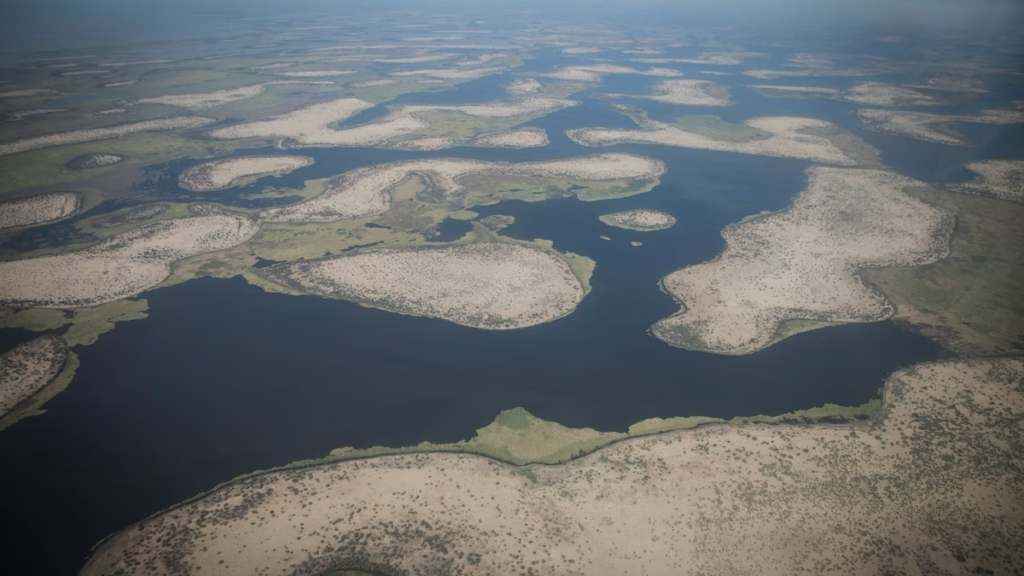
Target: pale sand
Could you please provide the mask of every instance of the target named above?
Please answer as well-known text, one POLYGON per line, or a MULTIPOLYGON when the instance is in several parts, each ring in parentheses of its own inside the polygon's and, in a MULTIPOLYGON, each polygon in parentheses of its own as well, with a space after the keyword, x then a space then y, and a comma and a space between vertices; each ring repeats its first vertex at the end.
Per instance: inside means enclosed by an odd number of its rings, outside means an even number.
POLYGON ((64 340, 58 335, 46 335, 20 345, 0 355, 0 417, 5 416, 21 403, 31 397, 47 385, 61 372, 67 359, 68 349, 64 340))
POLYGON ((125 61, 121 62, 113 62, 98 64, 102 67, 121 67, 138 65, 168 63, 173 62, 173 60, 165 59, 154 59, 150 60, 125 61))
POLYGON ((81 70, 61 73, 60 76, 73 76, 90 75, 109 74, 112 72, 109 70, 95 69, 96 70, 91 69, 89 70, 81 70))
POLYGON ((371 80, 356 82, 347 85, 352 88, 363 88, 387 85, 395 84, 399 82, 398 80, 390 79, 374 79, 376 80, 371 80))
POLYGON ((91 168, 106 166, 118 163, 124 160, 124 157, 112 154, 100 153, 92 153, 78 158, 74 160, 71 169, 76 171, 91 168))
POLYGON ((923 85, 908 86, 911 88, 916 88, 947 92, 974 93, 988 93, 983 81, 967 76, 939 76, 930 79, 923 85))
POLYGON ((562 50, 561 52, 565 54, 590 54, 597 53, 603 51, 603 49, 594 47, 570 47, 562 50))
POLYGON ((4 115, 3 116, 3 122, 18 122, 34 116, 44 115, 70 111, 67 109, 32 109, 28 110, 23 110, 13 111, 4 115))
POLYGON ((136 295, 159 284, 170 275, 172 262, 189 256, 231 248, 245 242, 258 232, 260 225, 255 217, 223 211, 211 205, 193 205, 195 216, 153 223, 129 232, 111 237, 85 250, 50 256, 0 262, 0 275, 6 279, 0 285, 0 305, 11 307, 73 308, 102 304, 136 295))
POLYGON ((640 231, 655 231, 670 228, 675 225, 676 220, 673 216, 663 212, 647 209, 638 209, 604 215, 600 217, 601 221, 613 226, 640 231))
POLYGON ((134 80, 123 81, 104 84, 103 87, 105 88, 118 87, 132 85, 141 81, 136 79, 134 80))
POLYGON ((708 75, 723 76, 727 76, 732 75, 732 74, 728 72, 714 71, 699 71, 696 73, 708 75))
POLYGON ((216 138, 264 137, 275 136, 288 139, 282 147, 315 146, 371 146, 388 145, 393 148, 431 150, 455 145, 455 140, 432 138, 420 143, 400 140, 410 134, 430 128, 430 124, 417 115, 428 112, 452 112, 487 118, 514 118, 546 113, 578 104, 574 101, 535 97, 527 97, 512 100, 473 105, 410 105, 397 107, 385 117, 360 126, 338 130, 330 128, 329 124, 373 105, 361 100, 350 98, 304 108, 269 121, 256 122, 214 130, 209 134, 216 138), (321 108, 330 112, 315 112, 321 108))
POLYGON ((722 233, 728 246, 717 259, 680 270, 662 279, 663 288, 686 306, 683 311, 652 325, 651 333, 668 343, 689 349, 725 354, 749 354, 770 345, 784 321, 798 319, 832 322, 874 322, 890 318, 895 310, 881 294, 863 284, 856 273, 860 268, 923 265, 946 257, 954 220, 951 214, 906 195, 902 188, 925 184, 885 171, 809 167, 807 187, 788 209, 727 227, 722 233))
POLYGON ((472 140, 468 145, 476 147, 490 147, 523 148, 539 147, 546 146, 550 144, 546 131, 542 129, 522 129, 483 137, 472 140))
POLYGON ((857 110, 856 115, 865 130, 895 136, 903 137, 952 146, 970 146, 970 142, 951 129, 950 125, 956 123, 974 123, 1004 125, 1024 123, 1024 111, 1010 110, 986 110, 980 115, 942 115, 924 112, 898 111, 874 109, 857 110))
POLYGON ((557 69, 555 72, 536 74, 537 76, 565 80, 588 82, 600 82, 604 75, 611 74, 630 74, 660 76, 682 76, 683 72, 661 68, 656 68, 644 71, 629 67, 609 64, 598 64, 582 66, 570 66, 557 69))
POLYGON ((396 77, 423 76, 445 80, 455 80, 479 78, 489 74, 497 73, 502 71, 506 68, 500 67, 492 67, 488 68, 481 68, 457 70, 449 69, 434 69, 392 72, 387 75, 396 77))
POLYGON ((749 85, 748 88, 764 91, 772 91, 800 93, 825 96, 838 96, 840 91, 832 88, 818 87, 795 86, 773 85, 749 85))
POLYGON ((462 246, 399 250, 373 250, 322 260, 275 266, 270 272, 272 277, 297 289, 324 297, 353 301, 366 306, 412 315, 439 318, 470 327, 488 329, 517 329, 552 321, 572 312, 585 295, 584 289, 564 260, 539 248, 516 244, 478 243, 462 246))
POLYGON ((876 106, 906 106, 936 105, 940 103, 932 97, 913 89, 895 86, 880 82, 865 82, 859 84, 843 93, 842 98, 849 101, 876 106))
POLYGON ((637 58, 631 59, 631 61, 645 63, 685 63, 711 65, 741 65, 746 58, 765 56, 764 54, 755 52, 709 52, 701 54, 699 58, 637 58))
POLYGON ((1024 160, 986 160, 969 164, 967 168, 980 176, 979 181, 975 182, 951 185, 950 188, 959 192, 994 198, 1021 203, 1024 203, 1024 160))
POLYGON ((47 147, 88 142, 119 137, 149 131, 161 131, 194 128, 216 122, 215 119, 201 117, 181 116, 162 119, 123 124, 111 127, 88 129, 53 134, 23 139, 0 145, 0 156, 18 153, 47 147))
POLYGON ((76 214, 81 210, 82 202, 81 193, 68 191, 62 191, 39 194, 0 202, 0 230, 22 227, 55 222, 66 219, 76 214))
POLYGON ((499 53, 483 54, 474 59, 466 60, 455 63, 456 66, 476 66, 483 65, 495 60, 511 56, 511 54, 501 52, 499 53))
POLYGON ((853 69, 826 69, 812 68, 814 69, 792 70, 752 70, 744 71, 743 74, 749 76, 761 79, 771 79, 791 77, 846 77, 867 76, 874 75, 875 72, 865 70, 853 69))
POLYGON ((125 108, 114 108, 110 109, 100 110, 92 113, 86 114, 86 116, 97 117, 102 116, 106 116, 115 114, 126 113, 128 110, 125 108))
POLYGON ((532 94, 538 92, 542 87, 541 83, 535 79, 529 78, 527 79, 518 79, 506 85, 505 86, 505 90, 508 94, 517 96, 520 95, 532 94))
POLYGON ((614 98, 630 98, 643 99, 666 103, 699 106, 729 106, 733 103, 726 97, 722 97, 714 93, 725 94, 725 86, 706 80, 665 80, 653 86, 653 95, 608 94, 607 97, 614 98))
POLYGON ((274 70, 291 67, 297 64, 293 62, 282 62, 280 63, 274 63, 263 65, 250 67, 249 70, 258 71, 270 70, 274 70))
POLYGON ((179 180, 182 187, 194 191, 210 191, 233 187, 246 178, 272 174, 283 174, 311 164, 313 159, 301 156, 249 156, 209 162, 194 166, 181 175, 179 180))
POLYGON ((625 440, 561 465, 520 467, 469 454, 435 453, 388 456, 326 463, 259 474, 229 484, 130 527, 103 543, 80 572, 81 576, 215 573, 224 576, 267 574, 333 574, 352 567, 386 574, 483 576, 531 573, 558 576, 836 575, 1013 573, 1021 564, 1020 543, 1024 537, 1024 482, 1021 477, 1024 361, 1015 357, 918 365, 891 375, 885 385, 883 418, 860 425, 714 425, 625 440))
POLYGON ((770 156, 796 158, 822 163, 846 166, 853 166, 857 163, 845 155, 831 142, 823 137, 800 133, 801 130, 817 128, 832 128, 832 124, 817 119, 789 117, 765 117, 745 120, 744 124, 768 134, 768 138, 739 142, 717 140, 697 133, 685 131, 670 124, 651 120, 644 115, 637 115, 633 118, 640 126, 641 130, 606 129, 602 128, 568 130, 567 136, 579 144, 590 147, 611 145, 624 142, 650 143, 691 148, 770 156))
POLYGON ((327 77, 353 74, 358 71, 352 70, 319 70, 317 71, 304 71, 282 72, 274 72, 273 74, 277 76, 288 77, 327 77))
POLYGON ((322 222, 381 214, 391 207, 390 190, 413 174, 422 175, 446 201, 459 200, 465 188, 458 182, 458 178, 470 174, 489 174, 529 176, 582 181, 640 179, 654 178, 664 173, 664 165, 658 161, 626 154, 603 154, 563 160, 514 164, 496 163, 459 159, 430 159, 406 161, 360 168, 330 179, 320 195, 293 205, 269 209, 262 214, 267 222, 322 222))
POLYGON ((0 98, 24 97, 48 94, 56 94, 58 90, 50 89, 25 89, 21 90, 17 90, 2 92, 0 92, 0 98))
POLYGON ((385 58, 372 60, 377 63, 394 64, 419 63, 443 60, 454 58, 461 55, 457 53, 441 53, 435 54, 397 58, 385 58))

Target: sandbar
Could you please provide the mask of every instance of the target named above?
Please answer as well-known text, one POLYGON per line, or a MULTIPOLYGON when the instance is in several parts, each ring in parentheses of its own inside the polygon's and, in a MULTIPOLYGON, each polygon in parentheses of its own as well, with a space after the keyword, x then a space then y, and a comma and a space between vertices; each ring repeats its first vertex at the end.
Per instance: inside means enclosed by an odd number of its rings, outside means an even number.
POLYGON ((71 191, 58 191, 8 200, 0 202, 0 230, 57 222, 68 218, 80 212, 82 205, 82 197, 80 193, 71 191))
POLYGON ((668 229, 675 225, 676 220, 672 215, 655 210, 645 209, 638 209, 603 215, 599 217, 601 221, 611 226, 638 231, 654 231, 668 229))
POLYGON ((234 187, 251 178, 274 174, 284 174, 313 163, 313 158, 301 156, 248 156, 214 161, 200 164, 189 169, 180 176, 179 181, 183 188, 194 191, 211 191, 234 187))
POLYGON ((176 116, 163 119, 128 123, 109 127, 79 130, 22 139, 0 145, 0 156, 19 153, 47 147, 88 142, 119 137, 149 131, 162 131, 195 128, 216 122, 216 119, 188 116, 176 116))

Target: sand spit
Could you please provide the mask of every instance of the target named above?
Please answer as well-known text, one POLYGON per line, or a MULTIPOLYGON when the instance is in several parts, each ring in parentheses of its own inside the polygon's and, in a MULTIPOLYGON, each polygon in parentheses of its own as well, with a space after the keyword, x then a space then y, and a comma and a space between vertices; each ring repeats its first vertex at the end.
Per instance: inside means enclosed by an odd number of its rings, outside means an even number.
POLYGON ((356 70, 319 70, 317 71, 304 71, 282 72, 274 72, 275 75, 285 77, 329 77, 334 76, 347 75, 356 73, 356 70))
POLYGON ((98 69, 90 69, 88 70, 82 70, 66 72, 60 74, 60 76, 73 76, 90 75, 109 74, 112 72, 110 70, 98 69))
POLYGON ((638 209, 599 216, 599 220, 607 224, 616 227, 638 231, 654 231, 668 229, 675 225, 677 219, 666 213, 648 209, 638 209))
POLYGON ((817 96, 838 96, 840 91, 832 88, 818 87, 795 86, 777 85, 749 85, 746 87, 769 93, 774 92, 792 93, 812 95, 817 96))
POLYGON ((807 187, 788 209, 727 227, 722 234, 728 246, 717 259, 680 270, 662 279, 663 288, 686 306, 683 311, 653 325, 651 333, 670 344, 693 350, 727 354, 749 354, 774 343, 784 322, 795 319, 829 322, 871 322, 889 319, 895 310, 883 296, 862 283, 856 272, 865 267, 913 266, 932 263, 946 256, 953 225, 953 215, 908 196, 901 189, 925 184, 884 171, 809 167, 807 187))
POLYGON ((84 114, 84 116, 93 117, 98 117, 124 113, 128 111, 126 108, 112 108, 110 109, 100 110, 92 113, 84 114))
POLYGON ((284 174, 313 163, 313 158, 298 156, 249 156, 208 162, 190 168, 180 176, 179 181, 183 188, 193 191, 201 192, 219 190, 236 186, 248 179, 273 174, 284 174))
POLYGON ((598 53, 604 50, 603 49, 594 47, 570 47, 568 48, 564 48, 561 52, 565 54, 589 54, 598 53))
POLYGON ((150 60, 140 60, 134 61, 114 62, 98 64, 101 67, 111 67, 116 68, 128 66, 152 64, 170 63, 175 61, 174 60, 164 59, 154 59, 150 60))
POLYGON ((178 107, 193 111, 206 110, 229 103, 258 96, 265 90, 265 84, 256 85, 204 93, 165 96, 144 98, 128 102, 130 104, 161 104, 178 107))
POLYGON ((38 392, 53 380, 63 370, 68 354, 68 348, 62 337, 55 335, 46 335, 22 344, 0 356, 0 418, 6 416, 20 404, 38 392))
POLYGON ((36 109, 12 111, 2 116, 4 122, 19 122, 34 116, 65 112, 70 111, 67 109, 59 109, 36 109))
POLYGON ((163 131, 194 128, 216 122, 214 119, 201 117, 178 116, 163 119, 129 123, 103 128, 87 129, 53 134, 23 139, 0 145, 0 156, 19 153, 47 147, 88 142, 119 137, 149 131, 163 131))
POLYGON ((849 101, 876 106, 930 106, 940 104, 934 98, 913 89, 895 86, 880 82, 863 82, 844 92, 842 98, 849 101))
POLYGON ((82 205, 82 198, 80 193, 71 191, 61 191, 39 194, 0 202, 0 230, 30 226, 55 222, 66 219, 80 212, 82 205))
POLYGON ((908 86, 911 88, 915 88, 945 92, 962 93, 986 93, 988 92, 983 81, 967 76, 940 76, 929 79, 924 85, 908 86))
POLYGON ((644 71, 629 67, 609 64, 599 64, 583 66, 571 66, 559 68, 555 72, 536 74, 537 76, 565 80, 588 82, 600 82, 605 74, 631 74, 655 76, 682 76, 683 72, 661 68, 654 68, 644 71))
POLYGON ((260 226, 256 217, 223 211, 211 205, 194 205, 189 207, 195 216, 157 222, 109 238, 90 248, 76 252, 12 261, 0 262, 0 275, 6 279, 0 286, 0 305, 10 307, 55 308, 73 308, 96 305, 136 295, 157 285, 170 275, 172 262, 189 256, 231 248, 245 242, 257 233, 260 226))
POLYGON ((161 203, 155 203, 153 204, 146 204, 134 207, 125 211, 121 211, 111 214, 97 217, 92 220, 92 225, 97 228, 111 228, 134 223, 142 222, 162 213, 171 207, 167 204, 161 203))
POLYGON ((708 80, 666 80, 656 84, 653 88, 654 95, 641 96, 624 94, 608 94, 607 97, 614 98, 632 98, 643 99, 666 103, 699 106, 729 106, 733 103, 728 97, 728 91, 727 87, 708 80))
POLYGON ((256 71, 274 70, 291 67, 297 64, 293 62, 284 62, 282 63, 275 63, 257 66, 249 67, 249 70, 256 71))
POLYGON ((372 87, 395 84, 399 82, 398 80, 390 79, 377 79, 375 80, 370 80, 357 82, 349 84, 348 83, 348 87, 353 88, 365 88, 372 87))
POLYGON ((473 79, 500 72, 506 68, 500 67, 490 67, 488 68, 462 69, 463 70, 445 69, 433 69, 393 72, 387 75, 397 77, 423 76, 445 80, 452 80, 473 79))
POLYGON ((522 130, 511 131, 483 137, 472 140, 468 145, 476 147, 496 147, 513 148, 517 149, 521 148, 542 147, 550 144, 546 131, 542 129, 520 129, 522 130))
POLYGON ((864 109, 855 112, 862 126, 866 130, 883 134, 908 138, 952 146, 971 146, 970 142, 949 126, 955 123, 972 123, 1006 125, 1024 123, 1024 112, 1013 110, 986 110, 980 115, 944 115, 922 112, 881 110, 877 109, 864 109))
POLYGON ((514 96, 532 94, 537 92, 542 88, 542 84, 538 80, 532 79, 518 79, 504 86, 506 93, 514 96))
POLYGON ((19 90, 0 92, 0 98, 26 97, 39 95, 52 94, 56 94, 58 90, 50 89, 22 89, 24 90, 19 90))
POLYGON ((126 86, 135 84, 141 81, 135 78, 135 80, 131 80, 115 82, 102 85, 104 88, 108 88, 126 86))
POLYGON ((753 57, 761 57, 765 54, 754 52, 709 52, 701 54, 698 58, 689 59, 685 58, 635 58, 630 60, 635 62, 660 64, 669 63, 684 63, 710 65, 725 65, 729 66, 742 64, 745 59, 753 57))
POLYGON ((386 146, 398 149, 435 150, 456 145, 456 141, 449 138, 424 138, 417 140, 404 139, 409 135, 429 128, 432 124, 422 118, 422 114, 434 112, 451 112, 485 118, 507 118, 526 117, 546 113, 577 104, 575 101, 535 97, 526 97, 512 100, 473 105, 411 105, 398 107, 385 117, 360 126, 338 130, 328 127, 334 122, 373 105, 361 100, 350 98, 304 108, 272 120, 239 125, 216 130, 209 134, 216 138, 266 137, 274 136, 287 138, 280 146, 286 148, 306 146, 386 146), (330 113, 315 112, 320 107, 327 110, 339 109, 330 113))
POLYGON ((378 59, 372 60, 377 63, 394 64, 407 64, 429 62, 450 59, 461 55, 457 53, 438 53, 440 54, 435 54, 398 58, 390 58, 378 59))
POLYGON ((980 176, 979 181, 968 183, 952 185, 950 189, 960 192, 1015 202, 1024 203, 1024 160, 986 160, 969 164, 966 168, 980 176))
POLYGON ((664 173, 664 165, 659 161, 627 154, 603 154, 563 160, 510 164, 458 159, 432 159, 414 160, 359 168, 328 180, 321 195, 293 205, 269 209, 262 214, 268 222, 320 222, 369 216, 383 213, 391 207, 390 190, 414 174, 422 176, 432 187, 432 196, 446 202, 458 202, 466 190, 457 179, 470 174, 486 174, 533 177, 586 181, 640 180, 654 178, 664 173))
POLYGON ((752 77, 762 79, 771 79, 795 77, 846 77, 869 76, 874 75, 875 72, 857 69, 843 69, 811 68, 813 69, 791 70, 752 70, 744 71, 743 74, 752 77))
POLYGON ((484 65, 492 61, 504 58, 511 57, 510 53, 499 52, 499 53, 482 54, 476 58, 455 63, 456 66, 464 67, 484 65))
POLYGON ((1024 535, 1024 485, 1021 480, 1024 361, 1003 358, 924 364, 895 373, 886 382, 884 417, 859 425, 713 425, 621 441, 561 465, 516 466, 469 454, 423 453, 331 462, 258 474, 234 482, 128 528, 104 543, 81 571, 81 576, 168 574, 327 574, 359 568, 383 574, 546 574, 568 576, 743 574, 938 574, 1013 573, 1023 560, 1019 544, 1024 535))
POLYGON ((272 278, 299 290, 325 297, 352 301, 367 306, 405 314, 444 319, 461 325, 486 329, 517 329, 552 321, 572 312, 585 295, 584 289, 565 261, 553 254, 532 246, 498 243, 479 243, 462 246, 399 250, 373 250, 316 261, 274 266, 269 272, 272 278))
POLYGON ((574 129, 567 132, 569 138, 581 145, 591 147, 612 145, 625 142, 638 143, 647 143, 758 155, 804 159, 820 163, 854 167, 857 163, 847 156, 828 139, 802 132, 812 129, 834 128, 832 124, 815 119, 791 117, 767 117, 744 120, 744 124, 767 135, 765 138, 739 142, 718 140, 693 132, 686 131, 667 123, 651 120, 643 113, 630 112, 630 116, 640 126, 641 130, 603 129, 574 129))

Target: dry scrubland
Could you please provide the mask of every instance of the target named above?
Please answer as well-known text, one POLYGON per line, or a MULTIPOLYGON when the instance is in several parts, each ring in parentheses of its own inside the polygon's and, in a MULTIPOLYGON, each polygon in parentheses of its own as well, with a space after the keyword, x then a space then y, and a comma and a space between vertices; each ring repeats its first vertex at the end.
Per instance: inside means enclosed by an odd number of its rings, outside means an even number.
POLYGON ((893 374, 886 383, 882 416, 860 426, 709 426, 622 441, 558 466, 515 466, 474 455, 432 453, 400 455, 300 466, 241 479, 129 528, 102 544, 80 573, 84 576, 163 574, 329 574, 351 568, 389 575, 553 574, 569 576, 779 574, 1009 574, 1024 563, 1024 478, 1018 472, 1024 460, 1024 363, 1019 358, 922 364, 893 374))
POLYGON ((183 173, 179 179, 181 187, 194 191, 210 191, 228 188, 239 185, 244 181, 251 178, 273 174, 284 174, 313 163, 312 158, 301 156, 252 156, 233 158, 204 163, 193 167, 183 173))
POLYGON ((1013 110, 985 110, 982 115, 944 115, 922 112, 882 110, 876 109, 864 109, 855 112, 863 128, 868 131, 953 146, 969 146, 970 142, 950 127, 953 123, 973 123, 1003 125, 1024 123, 1024 112, 1013 110))
POLYGON ((116 164, 124 160, 124 157, 113 154, 103 153, 90 153, 73 159, 64 165, 65 169, 71 171, 78 171, 116 164))
POLYGON ((303 108, 270 120, 248 123, 214 130, 209 135, 222 139, 278 137, 285 140, 278 144, 283 147, 322 146, 386 146, 401 149, 434 150, 452 146, 458 143, 455 139, 432 137, 411 140, 407 137, 431 128, 431 122, 423 118, 424 114, 450 113, 482 118, 502 119, 523 118, 552 112, 578 103, 573 101, 538 97, 526 97, 512 100, 474 105, 420 105, 400 106, 384 117, 366 124, 346 129, 334 129, 330 125, 373 105, 353 97, 303 108))
POLYGON ((654 76, 682 76, 683 73, 675 70, 662 68, 654 68, 644 71, 629 67, 609 64, 597 64, 584 66, 571 66, 560 68, 554 72, 538 74, 536 75, 541 77, 584 82, 600 82, 605 75, 612 74, 632 74, 654 76))
POLYGON ((733 104, 728 95, 728 87, 706 80, 667 80, 659 83, 653 87, 654 94, 645 96, 622 94, 610 94, 606 97, 615 98, 637 98, 672 104, 679 104, 697 106, 729 106, 733 104))
POLYGON ((529 79, 518 79, 506 85, 505 89, 507 93, 514 96, 537 93, 542 87, 541 82, 531 78, 529 79))
POLYGON ((518 148, 543 147, 550 144, 547 134, 543 129, 529 128, 486 136, 472 140, 469 145, 477 147, 495 147, 518 148))
POLYGON ((36 308, 73 308, 101 304, 135 295, 160 283, 171 274, 170 264, 177 260, 198 254, 231 248, 245 242, 259 231, 259 221, 254 217, 226 212, 212 205, 194 205, 190 207, 195 216, 153 223, 109 238, 85 250, 50 256, 0 262, 0 275, 6 279, 0 286, 0 306, 36 308))
POLYGON ((503 175, 590 181, 638 180, 654 178, 664 173, 664 165, 658 161, 626 154, 603 154, 570 159, 528 163, 508 164, 459 159, 430 159, 406 161, 360 168, 329 180, 320 195, 294 205, 270 209, 263 213, 265 220, 271 222, 322 222, 381 214, 391 207, 391 189, 415 174, 424 177, 431 186, 431 197, 444 202, 458 202, 467 189, 457 180, 467 175, 503 175))
POLYGON ((54 222, 66 219, 78 213, 82 206, 82 198, 80 193, 71 191, 61 191, 34 195, 0 202, 0 230, 54 222))
POLYGON ((584 289, 565 261, 553 254, 532 246, 498 243, 479 243, 462 246, 398 250, 373 250, 316 261, 280 265, 270 268, 269 275, 274 281, 323 297, 352 301, 367 306, 410 315, 439 318, 470 327, 489 329, 518 329, 554 320, 572 312, 585 295, 584 289))
POLYGON ((177 116, 170 118, 129 123, 108 127, 72 131, 22 139, 0 145, 0 156, 19 153, 47 147, 87 142, 115 138, 147 131, 160 131, 197 128, 217 121, 210 118, 183 116, 177 116))
MULTIPOLYGON (((333 82, 274 81, 261 84, 204 93, 183 94, 144 98, 126 102, 126 104, 160 104, 177 107, 192 111, 200 111, 207 110, 237 101, 253 98, 263 93, 268 86, 287 84, 333 84, 333 82)), ((318 73, 295 73, 301 75, 318 75, 318 73)))
POLYGON ((672 216, 663 212, 647 209, 639 209, 614 213, 600 216, 601 221, 612 226, 639 231, 656 231, 670 228, 675 225, 676 219, 672 216))
POLYGON ((980 176, 979 181, 955 185, 949 187, 955 191, 1003 200, 1024 203, 1024 161, 1018 160, 986 160, 969 164, 966 167, 980 176))
POLYGON ((5 417, 20 404, 34 395, 49 384, 63 369, 68 356, 68 347, 60 336, 48 335, 34 339, 0 355, 0 418, 5 417))
POLYGON ((784 336, 779 331, 787 321, 800 320, 818 322, 868 322, 884 320, 894 315, 893 307, 881 294, 865 285, 857 275, 859 269, 869 267, 917 266, 937 261, 947 255, 954 221, 952 214, 922 202, 902 192, 904 188, 924 184, 889 172, 816 167, 808 169, 808 185, 790 208, 730 226, 722 232, 728 248, 715 260, 680 270, 662 279, 662 288, 686 306, 683 311, 653 325, 651 333, 670 344, 684 348, 724 354, 747 354, 765 348, 784 336))
POLYGON ((803 159, 821 163, 848 166, 854 166, 858 163, 847 156, 830 139, 808 133, 815 130, 826 130, 836 128, 831 124, 817 119, 790 117, 765 117, 745 120, 743 124, 766 137, 740 141, 720 140, 682 129, 668 123, 651 120, 644 113, 628 112, 631 118, 640 126, 640 130, 593 128, 567 130, 567 136, 577 143, 587 147, 606 146, 622 143, 647 143, 749 154, 803 159))
POLYGON ((816 96, 831 97, 852 102, 877 106, 933 106, 942 103, 936 98, 907 87, 901 87, 879 82, 863 82, 848 90, 842 91, 833 88, 775 85, 752 85, 748 86, 768 96, 816 96))

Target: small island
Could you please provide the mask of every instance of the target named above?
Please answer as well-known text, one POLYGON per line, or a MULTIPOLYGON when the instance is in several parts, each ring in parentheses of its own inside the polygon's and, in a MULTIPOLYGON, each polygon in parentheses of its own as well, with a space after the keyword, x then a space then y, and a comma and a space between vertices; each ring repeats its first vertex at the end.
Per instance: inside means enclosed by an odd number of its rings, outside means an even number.
POLYGON ((668 229, 675 225, 677 219, 666 213, 648 209, 640 209, 614 213, 600 216, 599 219, 606 224, 617 227, 632 230, 646 232, 668 229))

